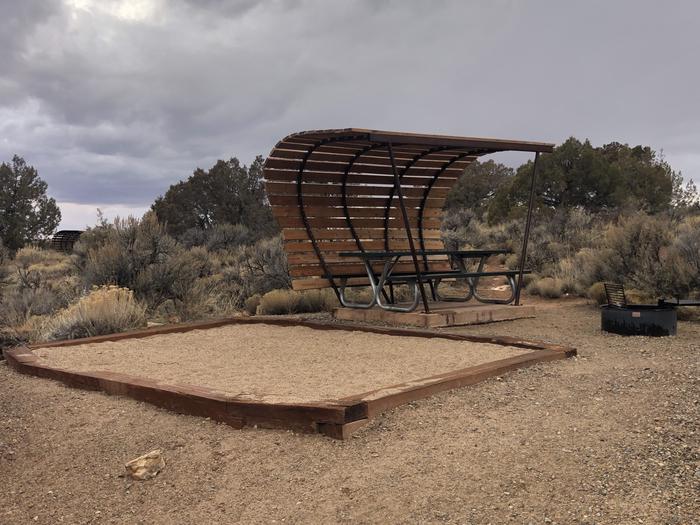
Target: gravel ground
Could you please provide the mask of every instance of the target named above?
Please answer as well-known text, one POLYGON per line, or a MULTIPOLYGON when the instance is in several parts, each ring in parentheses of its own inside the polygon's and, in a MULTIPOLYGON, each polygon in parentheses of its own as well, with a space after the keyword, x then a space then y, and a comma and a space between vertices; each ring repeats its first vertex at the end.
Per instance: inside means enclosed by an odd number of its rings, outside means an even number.
POLYGON ((326 401, 350 396, 522 354, 528 350, 491 344, 411 337, 400 337, 353 331, 320 331, 305 327, 283 327, 266 324, 234 325, 175 334, 156 335, 145 338, 74 346, 37 349, 34 353, 50 366, 78 371, 109 371, 150 378, 168 383, 207 386, 225 394, 276 403, 326 401))
POLYGON ((700 465, 698 446, 700 324, 680 323, 677 338, 628 338, 600 333, 594 307, 575 304, 541 309, 537 318, 458 329, 462 332, 538 338, 578 346, 579 358, 541 365, 394 409, 370 424, 345 443, 318 436, 254 429, 235 430, 206 420, 176 415, 135 401, 69 389, 51 381, 17 375, 0 363, 0 523, 418 523, 601 523, 699 523, 700 465), (124 462, 157 447, 163 448, 168 466, 155 480, 133 483, 121 476, 124 462))

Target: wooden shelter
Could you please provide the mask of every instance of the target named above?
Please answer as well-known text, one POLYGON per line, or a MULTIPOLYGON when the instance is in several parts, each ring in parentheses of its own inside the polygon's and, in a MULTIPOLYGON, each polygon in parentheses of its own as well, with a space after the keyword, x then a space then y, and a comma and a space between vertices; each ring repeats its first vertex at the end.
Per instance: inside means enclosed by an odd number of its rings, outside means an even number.
POLYGON ((50 242, 50 248, 57 251, 68 253, 72 252, 74 244, 78 241, 80 236, 83 232, 80 230, 61 230, 54 233, 50 242))
MULTIPOLYGON (((293 287, 298 290, 332 287, 344 303, 343 291, 347 285, 373 285, 379 295, 380 274, 388 267, 387 257, 391 258, 391 266, 380 288, 388 306, 391 302, 382 286, 398 282, 415 284, 421 295, 425 311, 429 310, 424 284, 428 284, 435 296, 435 283, 455 271, 454 254, 445 250, 440 233, 444 205, 447 194, 468 165, 481 156, 504 151, 535 152, 532 194, 538 154, 553 151, 553 144, 536 142, 407 133, 349 128, 298 132, 285 137, 272 150, 264 165, 265 184, 273 214, 282 229, 293 287)), ((519 296, 532 211, 530 202, 525 237, 521 254, 516 302, 519 296)), ((467 277, 466 269, 460 276, 467 277)), ((347 305, 364 307, 372 305, 347 305)))

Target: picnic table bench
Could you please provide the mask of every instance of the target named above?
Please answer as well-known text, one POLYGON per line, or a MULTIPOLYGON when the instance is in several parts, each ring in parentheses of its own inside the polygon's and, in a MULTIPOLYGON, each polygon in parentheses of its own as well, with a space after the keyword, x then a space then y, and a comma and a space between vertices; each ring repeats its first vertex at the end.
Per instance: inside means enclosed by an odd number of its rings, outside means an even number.
POLYGON ((480 296, 475 288, 480 278, 501 276, 507 279, 513 292, 508 302, 519 304, 533 205, 535 173, 539 154, 551 152, 554 145, 548 143, 396 132, 352 128, 295 132, 280 141, 271 151, 263 166, 266 193, 274 216, 281 228, 293 288, 297 290, 332 288, 343 305, 367 308, 375 305, 400 311, 409 311, 417 306, 416 293, 408 306, 396 305, 391 291, 394 283, 408 284, 418 291, 425 312, 429 312, 429 299, 438 300, 442 297, 437 290, 441 280, 459 278, 467 283, 470 292, 460 299, 490 300, 480 296), (485 260, 501 250, 447 250, 442 240, 441 225, 447 195, 467 167, 481 156, 504 151, 535 152, 527 214, 517 270, 484 271, 485 260), (370 286, 373 297, 371 303, 357 304, 347 300, 345 289, 354 286, 370 286), (383 284, 389 284, 389 295, 385 293, 383 284), (467 263, 476 263, 476 268, 468 269, 467 263), (426 293, 425 285, 430 286, 430 293, 426 293))

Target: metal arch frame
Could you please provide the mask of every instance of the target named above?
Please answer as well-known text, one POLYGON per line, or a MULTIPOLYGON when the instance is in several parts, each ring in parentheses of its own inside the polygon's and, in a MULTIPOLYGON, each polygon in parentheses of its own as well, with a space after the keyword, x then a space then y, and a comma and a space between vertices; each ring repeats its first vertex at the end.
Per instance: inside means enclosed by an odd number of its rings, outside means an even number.
MULTIPOLYGON (((416 273, 416 279, 426 315, 430 310, 423 283, 420 267, 416 252, 409 219, 405 206, 404 199, 401 189, 400 177, 396 166, 392 143, 388 142, 387 146, 394 175, 394 185, 392 193, 389 200, 389 204, 393 197, 394 192, 397 194, 411 254, 412 259, 416 273)), ((386 206, 385 219, 385 241, 388 241, 388 220, 389 206, 386 206)), ((407 170, 417 162, 417 159, 406 166, 402 173, 405 174, 407 170)), ((426 156, 423 153, 419 158, 426 156)))
MULTIPOLYGON (((419 243, 420 241, 421 250, 425 251, 425 242, 423 228, 424 212, 430 192, 439 178, 451 165, 467 156, 478 155, 478 149, 477 151, 462 154, 446 162, 434 176, 426 188, 419 207, 418 223, 419 243)), ((427 256, 423 254, 424 262, 424 266, 427 271, 428 267, 427 256)))
MULTIPOLYGON (((394 195, 398 196, 407 237, 414 261, 414 265, 417 273, 416 287, 420 288, 420 293, 426 313, 430 312, 421 276, 413 237, 401 190, 400 180, 416 163, 432 153, 454 149, 454 146, 443 146, 430 148, 414 156, 398 175, 397 169, 392 147, 392 143, 374 142, 354 154, 343 174, 341 200, 347 224, 360 251, 365 252, 349 216, 347 204, 347 181, 350 170, 360 157, 370 151, 383 148, 388 148, 394 179, 390 194, 385 204, 384 221, 384 240, 385 248, 389 250, 388 224, 391 206, 394 195)), ((375 303, 380 301, 378 293, 385 293, 383 286, 396 261, 390 266, 388 274, 386 270, 382 272, 382 278, 376 283, 370 278, 370 284, 375 292, 373 300, 369 303, 352 303, 346 300, 344 296, 346 278, 342 280, 338 296, 343 306, 352 306, 360 308, 371 308, 375 303)), ((391 294, 390 302, 393 302, 393 287, 390 282, 391 294)), ((370 266, 367 270, 369 277, 373 274, 370 266)), ((393 307, 398 311, 403 311, 402 307, 393 307)), ((418 298, 414 288, 414 300, 418 298)), ((422 239, 422 232, 419 230, 419 235, 422 239)), ((422 204, 428 199, 423 199, 422 204)), ((440 173, 445 170, 441 168, 440 173)))
MULTIPOLYGON (((385 208, 384 227, 384 242, 386 251, 390 251, 388 229, 390 210, 394 195, 400 188, 400 180, 417 162, 434 153, 442 151, 448 151, 456 148, 453 146, 438 146, 429 148, 415 155, 403 169, 398 177, 396 177, 396 169, 394 161, 392 156, 392 168, 394 169, 395 179, 394 186, 386 202, 385 208)), ((409 243, 413 247, 413 242, 412 235, 410 231, 410 221, 406 218, 404 223, 407 233, 407 237, 410 237, 409 243)), ((400 198, 402 215, 407 215, 403 202, 403 198, 400 198)), ((428 281, 431 291, 431 295, 435 298, 435 291, 432 282, 428 281)), ((429 313, 429 308, 426 300, 423 300, 425 313, 429 313)), ((420 286, 421 294, 424 298, 425 294, 422 281, 420 281, 420 286)), ((416 258, 415 249, 411 247, 413 257, 416 258)), ((419 235, 422 239, 422 232, 419 228, 419 235)), ((391 289, 393 298, 393 286, 391 289)))
POLYGON ((301 162, 297 176, 296 184, 297 190, 297 200, 301 217, 315 253, 320 263, 326 277, 329 281, 339 301, 341 300, 341 294, 339 288, 336 284, 332 273, 328 267, 324 258, 317 244, 317 241, 309 224, 305 209, 304 198, 302 189, 303 177, 306 165, 311 154, 316 151, 319 147, 333 143, 355 140, 364 140, 368 138, 366 135, 350 135, 352 136, 336 137, 319 140, 312 144, 306 152, 301 162))
MULTIPOLYGON (((473 156, 480 156, 485 154, 496 153, 481 149, 477 149, 461 154, 446 162, 434 176, 425 191, 419 207, 418 224, 419 241, 422 252, 425 252, 425 242, 423 224, 425 207, 431 190, 440 177, 450 166, 466 157, 473 156)), ((430 283, 431 291, 434 300, 442 299, 438 291, 440 279, 430 283)), ((476 292, 476 287, 470 278, 469 283, 470 291, 464 300, 467 301, 473 296, 479 296, 476 292)), ((427 255, 424 253, 422 254, 425 271, 429 270, 427 255)), ((463 261, 460 261, 460 265, 463 267, 463 261)), ((443 296, 442 300, 447 300, 443 296)))
MULTIPOLYGON (((446 146, 436 147, 430 148, 414 156, 408 164, 403 169, 398 177, 398 185, 400 188, 400 179, 419 161, 430 154, 450 149, 454 149, 454 147, 446 146)), ((384 234, 385 248, 387 251, 390 249, 389 244, 388 229, 390 210, 394 195, 397 190, 397 182, 395 181, 394 186, 391 193, 387 199, 385 207, 384 228, 384 234)), ((392 167, 396 173, 395 163, 392 159, 392 167)))
POLYGON ((341 200, 346 221, 357 246, 360 251, 365 252, 364 248, 357 234, 354 226, 350 217, 347 202, 347 180, 351 169, 358 160, 364 155, 371 151, 385 147, 387 145, 375 143, 365 147, 361 150, 357 152, 349 162, 343 174, 341 200))
MULTIPOLYGON (((384 237, 385 249, 389 252, 388 224, 391 206, 395 193, 398 198, 411 255, 416 273, 416 279, 423 303, 425 314, 430 312, 414 242, 410 223, 401 191, 401 178, 418 162, 431 154, 443 151, 448 152, 455 149, 461 149, 454 146, 436 146, 423 151, 415 155, 399 174, 396 165, 391 142, 387 142, 392 169, 394 173, 394 185, 385 205, 384 230, 384 237)), ((425 205, 431 189, 438 178, 448 167, 458 160, 468 156, 473 155, 477 152, 470 151, 469 153, 459 154, 445 163, 434 175, 423 195, 420 205, 418 219, 418 233, 422 251, 424 251, 423 221, 425 205)), ((432 282, 428 281, 434 299, 436 295, 432 282)), ((423 254, 424 266, 427 272, 427 256, 423 254)))
MULTIPOLYGON (((347 203, 347 180, 351 169, 358 160, 367 153, 374 150, 387 147, 383 144, 374 143, 364 147, 361 151, 356 152, 343 173, 341 199, 345 220, 356 244, 359 250, 364 253, 365 250, 352 222, 347 203)), ((364 309, 372 308, 379 300, 379 293, 384 293, 383 284, 387 277, 381 278, 376 284, 372 276, 373 272, 370 264, 365 260, 365 265, 372 290, 372 299, 367 303, 359 303, 348 301, 345 295, 347 284, 347 278, 341 278, 338 293, 338 299, 342 306, 364 309)), ((392 299, 393 297, 393 286, 392 288, 392 299)))

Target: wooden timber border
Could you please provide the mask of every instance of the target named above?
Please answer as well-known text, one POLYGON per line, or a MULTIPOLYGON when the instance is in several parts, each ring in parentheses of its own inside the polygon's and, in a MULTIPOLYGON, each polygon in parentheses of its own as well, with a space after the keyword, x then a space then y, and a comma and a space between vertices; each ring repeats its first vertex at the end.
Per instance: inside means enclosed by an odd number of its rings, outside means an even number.
POLYGON ((568 358, 576 355, 575 348, 509 337, 494 337, 454 334, 422 330, 321 322, 290 318, 266 317, 259 316, 252 318, 243 317, 163 326, 129 332, 16 347, 3 352, 9 366, 20 373, 57 380, 71 387, 104 392, 108 394, 128 397, 179 413, 210 418, 237 428, 248 426, 288 429, 300 432, 319 433, 338 439, 345 439, 375 416, 391 408, 444 391, 470 385, 512 370, 543 362, 568 358), (302 403, 278 403, 258 402, 245 398, 224 395, 205 387, 181 384, 167 384, 151 379, 104 371, 77 372, 45 365, 31 350, 40 348, 72 346, 185 332, 239 324, 266 324, 278 326, 302 326, 318 330, 359 331, 391 336, 433 338, 511 346, 531 350, 525 354, 478 365, 326 402, 302 403))

